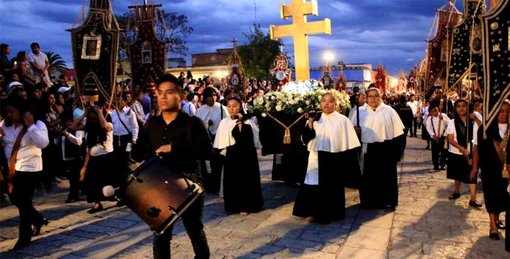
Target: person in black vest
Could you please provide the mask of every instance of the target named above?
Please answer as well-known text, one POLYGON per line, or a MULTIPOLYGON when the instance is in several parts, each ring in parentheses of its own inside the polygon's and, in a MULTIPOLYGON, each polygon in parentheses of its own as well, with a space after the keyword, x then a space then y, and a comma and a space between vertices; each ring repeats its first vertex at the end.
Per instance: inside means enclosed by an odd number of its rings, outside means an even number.
POLYGON ((80 192, 80 170, 82 163, 81 147, 84 139, 84 130, 77 130, 72 127, 73 123, 73 116, 72 111, 65 111, 59 116, 63 129, 59 132, 58 141, 58 146, 59 156, 61 163, 62 173, 68 177, 70 185, 69 192, 65 203, 70 203, 80 201, 79 190, 80 192))
MULTIPOLYGON (((146 131, 148 148, 152 154, 158 154, 172 171, 181 172, 190 180, 202 186, 202 177, 200 167, 200 160, 204 160, 212 155, 212 144, 204 124, 199 118, 189 116, 181 110, 181 103, 183 96, 182 82, 172 75, 166 74, 161 76, 157 86, 157 100, 158 106, 161 111, 161 115, 152 117, 147 121, 146 131)), ((210 258, 210 253, 206 236, 203 229, 202 216, 204 201, 204 194, 201 194, 182 215, 182 220, 195 252, 195 258, 210 258)), ((163 234, 154 236, 153 247, 153 258, 170 258, 170 243, 172 236, 173 226, 170 226, 163 234)))
POLYGON ((434 104, 429 107, 429 115, 427 119, 424 124, 429 135, 431 139, 431 149, 433 165, 435 170, 445 170, 445 166, 447 157, 447 151, 445 148, 445 143, 447 135, 446 131, 450 120, 446 114, 440 112, 439 107, 434 104))
MULTIPOLYGON (((120 187, 125 183, 126 176, 130 173, 128 166, 130 153, 132 149, 132 145, 136 144, 138 138, 139 126, 137 121, 135 112, 127 105, 127 96, 123 95, 120 99, 119 108, 110 112, 113 126, 113 141, 116 171, 113 178, 115 186, 120 187)), ((121 205, 124 203, 120 202, 116 205, 121 205)))

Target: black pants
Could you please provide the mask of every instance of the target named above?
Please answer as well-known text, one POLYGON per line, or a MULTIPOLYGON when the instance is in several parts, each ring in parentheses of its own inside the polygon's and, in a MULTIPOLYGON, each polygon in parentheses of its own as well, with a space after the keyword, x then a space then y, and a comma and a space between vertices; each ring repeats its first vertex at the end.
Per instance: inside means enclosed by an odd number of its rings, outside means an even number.
POLYGON ((126 182, 125 180, 128 174, 130 173, 128 165, 129 161, 129 157, 130 153, 125 150, 127 146, 132 140, 131 134, 126 135, 118 136, 115 135, 113 144, 114 146, 115 166, 115 170, 113 178, 113 184, 118 187, 123 186, 126 182))
POLYGON ((43 184, 47 191, 51 191, 53 182, 55 181, 55 177, 57 176, 59 160, 58 158, 59 156, 58 147, 51 140, 54 138, 50 138, 50 143, 46 148, 42 149, 43 169, 40 179, 39 179, 43 184))
MULTIPOLYGON (((195 254, 195 258, 210 258, 210 253, 209 248, 204 230, 203 231, 202 215, 204 203, 204 196, 202 193, 195 201, 182 215, 182 220, 187 233, 191 241, 193 249, 195 254)), ((161 235, 154 235, 153 246, 153 255, 155 259, 163 259, 170 258, 171 254, 171 246, 170 242, 172 238, 173 226, 171 226, 161 235)))
POLYGON ((212 194, 218 194, 220 190, 221 184, 221 175, 224 163, 224 156, 220 155, 219 150, 215 149, 213 154, 209 161, 210 161, 211 173, 207 173, 207 168, 204 161, 201 162, 202 177, 204 182, 204 187, 207 193, 212 194))
POLYGON ((446 163, 447 155, 447 151, 444 147, 445 143, 445 138, 443 137, 436 141, 432 139, 431 142, 431 147, 432 159, 434 167, 435 168, 439 167, 444 167, 446 163))
POLYGON ((401 158, 403 158, 405 151, 407 143, 407 133, 409 132, 409 128, 404 128, 404 133, 401 138, 401 158))
POLYGON ((44 217, 34 208, 32 200, 35 188, 38 184, 42 172, 22 172, 16 171, 13 181, 13 191, 10 195, 11 202, 18 208, 20 217, 19 230, 19 237, 18 242, 27 242, 31 241, 32 233, 32 224, 42 224, 44 217))
POLYGON ((74 158, 76 159, 62 161, 63 175, 67 176, 70 184, 68 199, 77 199, 80 197, 79 194, 81 188, 80 179, 79 181, 80 175, 80 171, 82 164, 82 160, 78 158, 74 158))
POLYGON ((418 121, 416 117, 414 117, 411 125, 410 132, 412 138, 412 136, 416 137, 417 135, 418 121))

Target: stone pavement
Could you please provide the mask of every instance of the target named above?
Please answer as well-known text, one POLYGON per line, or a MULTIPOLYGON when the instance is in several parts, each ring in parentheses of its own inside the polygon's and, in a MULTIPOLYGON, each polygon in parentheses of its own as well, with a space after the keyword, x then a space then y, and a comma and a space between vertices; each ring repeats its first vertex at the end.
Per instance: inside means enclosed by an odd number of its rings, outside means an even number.
MULTIPOLYGON (((265 210, 245 217, 234 215, 227 216, 223 209, 222 199, 214 196, 207 197, 203 218, 213 258, 509 258, 510 254, 504 252, 504 241, 491 241, 488 237, 488 216, 484 209, 472 209, 468 207, 468 189, 463 187, 463 196, 455 202, 447 199, 452 189, 452 182, 446 179, 445 171, 431 171, 430 151, 422 149, 426 143, 416 138, 410 138, 404 161, 399 165, 400 183, 400 204, 394 212, 366 210, 358 208, 359 200, 357 190, 346 189, 347 216, 345 220, 327 225, 308 224, 302 219, 291 216, 293 201, 296 195, 296 187, 270 181, 271 157, 260 157, 265 210)), ((107 210, 91 215, 85 211, 90 207, 85 203, 65 204, 65 182, 59 185, 60 192, 36 195, 35 205, 50 221, 49 226, 44 226, 40 236, 34 238, 30 246, 17 252, 6 252, 16 243, 18 216, 14 206, 0 208, 0 258, 135 258, 152 258, 152 235, 147 226, 126 207, 116 208, 114 202, 106 202, 107 210)), ((192 248, 181 222, 175 225, 172 246, 172 258, 193 258, 192 248)), ((478 200, 484 200, 480 190, 478 200)))

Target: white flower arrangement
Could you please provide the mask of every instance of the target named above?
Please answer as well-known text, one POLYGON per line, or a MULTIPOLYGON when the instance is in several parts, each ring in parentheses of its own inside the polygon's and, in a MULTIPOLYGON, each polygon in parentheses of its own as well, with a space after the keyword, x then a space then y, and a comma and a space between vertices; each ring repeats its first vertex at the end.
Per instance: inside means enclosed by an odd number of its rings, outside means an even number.
POLYGON ((267 112, 281 112, 291 114, 301 114, 310 111, 320 111, 320 102, 323 96, 328 93, 331 93, 336 99, 339 112, 345 111, 350 108, 350 96, 344 91, 331 90, 323 89, 318 81, 312 80, 313 81, 291 82, 284 86, 284 91, 280 92, 270 92, 263 96, 259 96, 254 99, 253 103, 255 111, 259 111, 264 118, 267 112))

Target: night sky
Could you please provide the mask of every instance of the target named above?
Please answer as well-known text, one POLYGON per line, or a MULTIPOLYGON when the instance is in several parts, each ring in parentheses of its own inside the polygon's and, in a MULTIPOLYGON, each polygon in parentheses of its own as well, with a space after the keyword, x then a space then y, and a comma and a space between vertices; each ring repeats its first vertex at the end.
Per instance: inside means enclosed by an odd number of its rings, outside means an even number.
MULTIPOLYGON (((445 4, 445 0, 319 0, 319 16, 310 18, 309 21, 331 18, 332 24, 332 35, 320 35, 310 36, 310 58, 311 66, 319 66, 324 64, 323 53, 327 50, 335 52, 335 63, 340 60, 346 63, 371 63, 376 67, 380 62, 395 76, 402 69, 407 72, 423 58, 426 46, 425 41, 429 36, 436 9, 445 4)), ((255 22, 260 24, 266 33, 270 24, 281 25, 291 23, 291 18, 287 21, 280 19, 279 3, 290 3, 290 0, 277 1, 271 0, 164 0, 148 2, 162 4, 165 11, 187 15, 194 32, 187 40, 189 50, 186 59, 190 66, 190 54, 212 52, 219 48, 231 48, 231 41, 235 36, 242 44, 247 41, 242 33, 248 33, 255 22), (257 11, 255 16, 255 2, 257 11)), ((14 57, 19 50, 29 51, 29 44, 34 41, 39 42, 43 51, 52 51, 61 55, 69 67, 73 67, 69 32, 64 31, 81 23, 81 12, 83 7, 88 8, 88 1, 80 0, 0 0, 0 42, 10 44, 12 50, 10 58, 14 57)), ((121 15, 128 11, 127 5, 142 4, 144 0, 113 0, 113 7, 116 15, 121 15)), ((293 51, 291 38, 284 38, 285 51, 292 55, 293 51)), ((458 0, 457 7, 463 12, 462 1, 458 0)))

